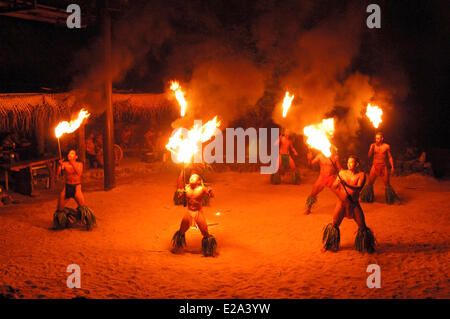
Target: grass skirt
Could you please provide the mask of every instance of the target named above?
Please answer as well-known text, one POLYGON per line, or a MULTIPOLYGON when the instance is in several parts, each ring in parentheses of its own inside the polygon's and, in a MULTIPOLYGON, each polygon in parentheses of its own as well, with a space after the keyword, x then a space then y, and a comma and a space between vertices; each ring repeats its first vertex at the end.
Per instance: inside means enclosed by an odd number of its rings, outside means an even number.
POLYGON ((217 244, 216 240, 213 235, 208 235, 202 238, 202 252, 205 257, 212 256, 214 256, 216 251, 217 244))
POLYGON ((293 184, 296 185, 300 184, 300 174, 298 172, 294 172, 292 177, 293 179, 293 184))
POLYGON ((172 246, 174 249, 178 249, 183 248, 186 246, 185 234, 181 234, 180 231, 176 231, 172 238, 172 246))
POLYGON ((360 196, 361 203, 362 202, 369 203, 373 203, 374 199, 374 196, 373 185, 366 185, 362 190, 360 196))
POLYGON ((330 250, 335 252, 339 250, 340 238, 340 232, 339 228, 330 223, 331 224, 328 224, 324 230, 322 242, 323 242, 325 251, 326 250, 330 250))
POLYGON ((399 202, 400 200, 398 196, 394 190, 390 185, 389 187, 385 188, 385 200, 387 204, 393 204, 398 201, 399 202))
POLYGON ((54 229, 60 230, 63 229, 68 228, 72 225, 76 224, 78 221, 78 212, 72 208, 66 207, 62 210, 58 210, 54 213, 53 218, 53 223, 54 229))
POLYGON ((79 222, 83 225, 85 225, 87 230, 91 230, 95 225, 96 227, 96 218, 91 209, 90 209, 86 206, 82 206, 77 208, 77 212, 79 213, 79 222))
POLYGON ((355 249, 360 252, 362 253, 366 252, 370 254, 375 252, 376 248, 376 240, 372 231, 367 227, 364 229, 359 228, 355 239, 355 249))
POLYGON ((271 175, 270 180, 271 184, 277 185, 281 183, 281 177, 279 173, 276 173, 271 175))
POLYGON ((307 199, 305 204, 307 208, 311 208, 317 201, 317 197, 315 196, 313 196, 309 195, 307 199))
POLYGON ((60 230, 63 229, 68 228, 74 225, 78 224, 85 225, 87 230, 91 230, 96 224, 96 219, 92 211, 86 206, 81 206, 83 207, 79 207, 75 210, 71 208, 66 207, 62 210, 55 212, 53 216, 53 221, 54 229, 60 230))

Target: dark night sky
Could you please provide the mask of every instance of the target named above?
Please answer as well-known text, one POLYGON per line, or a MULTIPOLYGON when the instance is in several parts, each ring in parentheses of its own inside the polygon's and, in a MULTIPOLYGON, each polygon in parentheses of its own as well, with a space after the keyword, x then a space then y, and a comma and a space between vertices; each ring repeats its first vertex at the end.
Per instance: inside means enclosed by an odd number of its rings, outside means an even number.
MULTIPOLYGON (((137 52, 114 84, 114 89, 138 92, 163 92, 168 79, 176 77, 187 81, 192 74, 197 54, 190 55, 187 49, 185 58, 175 51, 186 49, 186 43, 198 48, 198 56, 207 56, 210 45, 202 51, 202 44, 216 41, 233 52, 246 57, 263 69, 266 63, 271 65, 272 78, 283 71, 283 58, 274 59, 270 51, 262 50, 255 36, 253 27, 262 15, 278 17, 282 11, 288 13, 285 19, 275 19, 274 33, 285 34, 288 39, 299 24, 301 30, 312 29, 323 21, 345 9, 352 1, 294 1, 286 1, 276 4, 272 1, 155 1, 154 5, 161 14, 151 14, 151 20, 155 25, 149 34, 139 38, 143 24, 132 18, 149 8, 141 1, 129 1, 129 9, 115 15, 113 31, 115 40, 137 38, 136 42, 148 42, 150 47, 143 49, 135 44, 129 46, 137 52), (165 27, 171 32, 159 32, 165 27), (305 14, 295 12, 299 7, 305 14)), ((448 93, 449 55, 448 42, 449 34, 447 1, 428 1, 422 0, 400 1, 386 1, 366 1, 378 3, 382 10, 382 28, 378 30, 363 30, 357 56, 353 56, 350 69, 369 75, 378 75, 382 77, 385 70, 395 70, 396 74, 403 74, 407 89, 405 95, 396 101, 396 114, 404 114, 401 122, 403 137, 410 135, 425 147, 449 147, 449 104, 448 93)), ((90 25, 87 29, 71 30, 43 23, 26 21, 0 16, 0 92, 39 92, 43 87, 58 91, 69 91, 91 65, 85 61, 98 35, 98 26, 90 25)), ((285 43, 278 41, 281 49, 285 43)))

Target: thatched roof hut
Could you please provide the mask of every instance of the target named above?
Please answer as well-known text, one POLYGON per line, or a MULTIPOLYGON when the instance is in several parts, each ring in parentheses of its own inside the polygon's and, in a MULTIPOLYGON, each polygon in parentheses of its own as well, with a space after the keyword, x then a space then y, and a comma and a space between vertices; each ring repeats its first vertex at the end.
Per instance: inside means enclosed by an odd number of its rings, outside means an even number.
MULTIPOLYGON (((4 132, 16 130, 23 131, 30 131, 42 124, 52 124, 56 121, 69 120, 72 115, 86 105, 81 104, 73 94, 69 93, 48 94, 42 93, 29 93, 27 94, 0 94, 0 132, 4 132)), ((161 116, 171 116, 176 110, 176 106, 173 101, 169 100, 166 94, 130 94, 114 93, 112 98, 115 120, 128 120, 158 118, 161 116)), ((101 115, 101 112, 87 107, 94 117, 101 115)))

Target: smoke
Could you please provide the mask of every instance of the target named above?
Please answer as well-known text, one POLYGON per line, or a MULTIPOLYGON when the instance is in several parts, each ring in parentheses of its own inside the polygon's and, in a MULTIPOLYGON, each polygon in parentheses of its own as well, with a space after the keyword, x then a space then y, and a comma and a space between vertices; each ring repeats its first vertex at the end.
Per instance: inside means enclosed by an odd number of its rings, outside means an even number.
POLYGON ((177 128, 182 124, 187 124, 189 127, 194 119, 199 119, 206 121, 217 115, 222 122, 221 127, 225 127, 234 120, 246 115, 254 106, 258 100, 264 93, 264 86, 263 77, 261 71, 248 60, 237 57, 233 58, 229 57, 203 62, 196 66, 191 78, 187 84, 186 97, 188 104, 186 117, 175 121, 172 126, 177 128))
POLYGON ((100 113, 104 111, 103 95, 104 89, 104 76, 106 72, 110 74, 113 84, 122 81, 127 72, 138 62, 140 74, 151 72, 151 70, 143 70, 147 65, 143 59, 150 54, 157 58, 161 58, 160 53, 161 47, 171 34, 172 30, 167 19, 168 11, 155 3, 142 7, 136 7, 128 12, 118 20, 112 19, 111 62, 111 68, 105 71, 104 56, 104 48, 103 35, 93 42, 91 46, 76 53, 74 59, 74 68, 79 70, 79 75, 75 77, 72 84, 73 92, 79 101, 86 104, 92 113, 100 113))
POLYGON ((286 127, 289 131, 302 134, 304 126, 319 123, 323 119, 331 116, 335 118, 336 138, 335 142, 341 145, 345 145, 346 150, 353 151, 358 147, 357 138, 361 128, 361 123, 367 121, 364 116, 367 103, 378 104, 385 112, 392 108, 393 95, 404 91, 405 82, 401 80, 396 83, 384 82, 375 75, 370 76, 362 74, 355 65, 355 61, 359 57, 362 38, 366 32, 364 7, 358 6, 349 6, 343 11, 326 18, 312 28, 307 30, 296 31, 297 38, 293 40, 289 55, 284 61, 289 61, 279 78, 280 87, 279 102, 275 107, 272 116, 273 121, 281 126, 286 127), (281 108, 282 100, 285 90, 296 95, 286 118, 282 118, 281 108))
MULTIPOLYGON (((286 119, 281 119, 279 110, 275 109, 273 115, 274 122, 284 126, 288 129, 297 132, 301 132, 305 126, 319 122, 338 105, 345 109, 339 113, 345 117, 345 123, 350 123, 355 114, 359 114, 359 110, 352 109, 363 102, 357 99, 361 96, 358 92, 360 83, 351 79, 352 75, 345 75, 358 51, 360 41, 361 27, 358 23, 363 17, 354 14, 353 10, 348 10, 345 15, 327 19, 312 29, 302 33, 293 45, 292 56, 298 62, 280 79, 281 87, 289 90, 297 96, 286 119)), ((362 81, 361 86, 366 85, 362 81)))
MULTIPOLYGON (((209 5, 207 1, 196 0, 183 3, 167 2, 154 3, 150 6, 132 10, 118 22, 114 22, 113 37, 113 67, 110 71, 115 82, 119 83, 131 68, 138 66, 139 74, 152 73, 147 67, 146 59, 149 55, 159 58, 163 66, 167 97, 175 102, 173 93, 169 88, 169 80, 179 80, 188 103, 186 116, 173 121, 172 127, 191 127, 196 118, 205 122, 217 115, 222 122, 221 128, 257 112, 257 108, 268 110, 268 118, 292 132, 302 134, 304 126, 321 122, 326 117, 335 116, 336 138, 339 144, 347 144, 348 148, 355 149, 362 125, 368 125, 364 115, 367 103, 379 105, 387 115, 394 108, 396 99, 404 98, 407 94, 405 77, 401 70, 392 67, 395 63, 392 53, 388 57, 366 54, 371 51, 389 53, 389 49, 379 49, 369 45, 378 41, 375 32, 367 29, 365 4, 346 1, 338 2, 332 5, 326 1, 288 1, 281 3, 271 0, 255 2, 248 1, 224 3, 219 8, 209 5), (296 95, 286 118, 282 118, 281 105, 286 90, 296 95), (361 56, 374 58, 376 62, 361 60, 361 56), (162 47, 168 43, 169 50, 162 51, 162 47), (365 46, 367 52, 361 52, 365 46)), ((100 41, 89 48, 79 53, 77 64, 90 71, 73 81, 78 95, 91 105, 89 110, 101 112, 103 50, 100 41)))

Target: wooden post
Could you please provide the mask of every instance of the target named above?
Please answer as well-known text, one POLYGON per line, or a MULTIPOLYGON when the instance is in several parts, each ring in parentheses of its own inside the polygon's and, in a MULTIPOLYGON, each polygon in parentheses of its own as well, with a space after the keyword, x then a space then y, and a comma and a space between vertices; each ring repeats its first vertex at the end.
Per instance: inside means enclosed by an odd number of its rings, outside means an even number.
POLYGON ((111 18, 108 9, 108 0, 103 0, 102 17, 103 19, 102 24, 104 40, 104 74, 105 78, 104 85, 105 119, 105 125, 103 137, 103 147, 104 169, 104 189, 109 190, 115 188, 115 168, 113 152, 114 138, 113 107, 112 109, 112 93, 111 64, 111 18))

